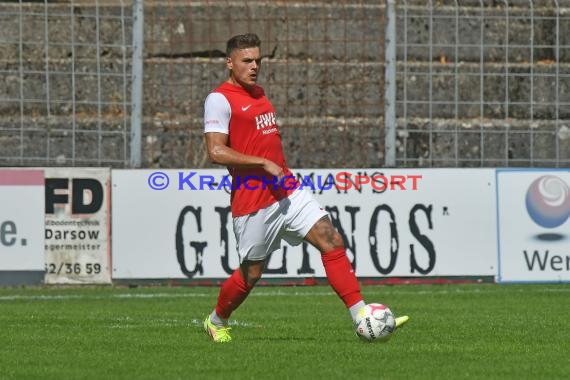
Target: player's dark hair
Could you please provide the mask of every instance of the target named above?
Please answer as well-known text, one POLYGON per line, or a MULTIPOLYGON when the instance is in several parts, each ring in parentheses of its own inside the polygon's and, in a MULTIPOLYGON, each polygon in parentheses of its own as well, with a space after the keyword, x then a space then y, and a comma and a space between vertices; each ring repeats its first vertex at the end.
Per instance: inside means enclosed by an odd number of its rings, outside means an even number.
POLYGON ((228 58, 234 50, 239 49, 243 49, 255 47, 260 47, 261 43, 260 39, 257 35, 252 33, 237 35, 231 38, 227 41, 226 52, 228 58))

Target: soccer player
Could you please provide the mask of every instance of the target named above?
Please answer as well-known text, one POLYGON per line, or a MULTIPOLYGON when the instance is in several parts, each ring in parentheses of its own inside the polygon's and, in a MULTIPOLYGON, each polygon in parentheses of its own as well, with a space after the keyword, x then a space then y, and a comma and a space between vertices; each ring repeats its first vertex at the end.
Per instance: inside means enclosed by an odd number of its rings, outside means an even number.
MULTIPOLYGON (((206 97, 204 117, 205 139, 210 161, 227 167, 232 177, 231 209, 240 263, 240 267, 222 284, 215 308, 204 322, 204 328, 215 342, 231 342, 230 329, 227 322, 232 312, 240 306, 262 275, 268 256, 279 248, 282 238, 292 245, 299 245, 304 239, 319 250, 328 282, 345 304, 354 322, 358 319, 358 311, 365 306, 358 282, 346 253, 342 238, 334 228, 326 212, 306 189, 299 189, 297 182, 287 166, 282 148, 281 137, 277 124, 275 110, 257 82, 261 65, 260 40, 256 34, 236 35, 227 41, 226 54, 226 65, 229 72, 229 78, 206 97)), ((409 317, 401 317, 396 320, 397 327, 406 322, 409 317)))

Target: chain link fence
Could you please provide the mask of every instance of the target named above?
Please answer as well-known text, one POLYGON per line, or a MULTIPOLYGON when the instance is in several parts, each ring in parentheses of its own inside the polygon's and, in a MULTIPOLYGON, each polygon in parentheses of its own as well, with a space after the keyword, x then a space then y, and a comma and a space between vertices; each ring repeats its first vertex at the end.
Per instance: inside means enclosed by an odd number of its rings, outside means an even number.
POLYGON ((295 167, 381 166, 383 162, 383 106, 384 50, 383 3, 375 0, 326 2, 314 1, 251 1, 225 1, 191 2, 184 1, 145 2, 145 136, 142 143, 147 166, 169 166, 206 167, 210 165, 204 145, 202 120, 204 100, 207 94, 227 78, 225 62, 225 43, 231 35, 253 31, 261 37, 263 61, 260 82, 276 109, 289 165, 295 167))
POLYGON ((500 1, 421 1, 403 0, 397 4, 397 98, 396 102, 397 126, 397 166, 458 167, 570 167, 570 1, 535 1, 522 0, 500 1))
POLYGON ((132 21, 132 5, 119 0, 105 3, 98 1, 54 1, 34 2, 24 1, 0 2, 0 142, 1 146, 0 165, 7 166, 100 166, 123 167, 128 161, 129 134, 132 21))
POLYGON ((370 0, 327 2, 322 1, 212 0, 201 2, 186 0, 46 1, 0 1, 0 144, 0 166, 84 166, 190 168, 211 167, 204 148, 202 128, 203 102, 206 94, 227 78, 224 55, 225 41, 236 33, 255 32, 261 37, 264 59, 260 82, 276 107, 289 166, 301 168, 334 167, 425 167, 570 166, 570 1, 539 0, 479 1, 370 0))

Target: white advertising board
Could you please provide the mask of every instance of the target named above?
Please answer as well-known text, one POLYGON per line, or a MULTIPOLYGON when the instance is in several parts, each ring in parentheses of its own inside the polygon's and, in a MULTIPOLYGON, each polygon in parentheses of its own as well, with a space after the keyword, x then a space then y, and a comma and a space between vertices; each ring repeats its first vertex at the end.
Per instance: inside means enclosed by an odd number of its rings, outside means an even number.
POLYGON ((111 282, 110 234, 110 168, 45 168, 45 175, 45 265, 46 269, 45 282, 49 284, 94 284, 111 282))
POLYGON ((498 282, 570 282, 570 170, 538 170, 508 170, 497 170, 497 189, 499 240, 499 261, 498 282))
MULTIPOLYGON (((345 239, 348 256, 354 263, 358 277, 479 276, 496 276, 496 244, 495 171, 491 169, 431 169, 423 170, 377 169, 313 170, 293 170, 297 177, 306 178, 306 186, 329 212, 334 224, 345 239), (356 176, 361 176, 359 190, 354 184, 356 176), (364 183, 366 179, 374 178, 370 183, 364 183)), ((217 170, 113 170, 113 212, 112 217, 113 279, 145 279, 226 278, 238 264, 227 189, 221 186, 228 171, 217 170), (208 189, 208 183, 213 183, 213 189, 208 189)), ((325 277, 318 251, 305 244, 293 247, 283 243, 281 250, 271 256, 264 277, 325 277)))
POLYGON ((43 281, 44 263, 43 247, 44 207, 44 170, 18 169, 0 169, 0 273, 0 283, 5 283, 4 279, 13 275, 8 272, 20 272, 25 278, 13 282, 23 283, 43 281))

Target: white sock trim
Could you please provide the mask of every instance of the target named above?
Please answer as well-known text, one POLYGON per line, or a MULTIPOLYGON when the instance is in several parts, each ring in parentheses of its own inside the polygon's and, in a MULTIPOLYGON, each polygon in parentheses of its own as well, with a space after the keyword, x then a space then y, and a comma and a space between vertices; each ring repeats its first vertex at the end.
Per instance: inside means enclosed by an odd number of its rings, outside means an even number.
POLYGON ((223 327, 227 325, 227 320, 224 319, 218 316, 215 310, 210 314, 210 319, 213 324, 219 327, 223 327))
POLYGON ((356 322, 356 321, 358 317, 358 311, 366 305, 364 301, 359 301, 348 309, 353 321, 356 322))

